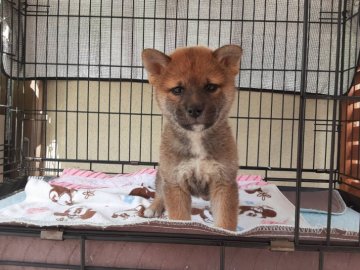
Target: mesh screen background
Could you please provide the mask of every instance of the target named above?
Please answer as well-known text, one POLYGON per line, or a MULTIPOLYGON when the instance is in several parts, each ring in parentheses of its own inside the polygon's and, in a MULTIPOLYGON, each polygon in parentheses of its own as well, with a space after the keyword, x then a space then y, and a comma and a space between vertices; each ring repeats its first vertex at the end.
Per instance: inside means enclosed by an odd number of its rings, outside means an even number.
MULTIPOLYGON (((169 53, 177 47, 199 45, 215 48, 229 43, 241 45, 244 51, 241 66, 241 73, 237 81, 237 86, 243 88, 277 90, 295 92, 300 91, 300 83, 303 31, 303 1, 293 0, 244 1, 222 0, 204 1, 196 0, 178 1, 174 0, 126 1, 98 0, 89 1, 81 0, 28 0, 27 4, 13 5, 7 1, 3 2, 4 7, 3 22, 8 32, 3 31, 3 42, 6 53, 2 58, 3 69, 9 76, 21 78, 50 78, 122 80, 146 80, 147 78, 142 66, 141 55, 142 48, 154 48, 169 53)), ((337 18, 338 0, 325 0, 323 1, 310 1, 308 52, 307 92, 332 95, 334 90, 337 36, 337 18)), ((345 39, 348 56, 344 64, 344 70, 353 66, 358 52, 359 36, 352 34, 352 39, 345 39)), ((357 15, 346 23, 346 35, 358 30, 357 15)), ((349 79, 344 81, 344 88, 348 89, 349 79)), ((354 69, 347 72, 351 79, 354 69)))

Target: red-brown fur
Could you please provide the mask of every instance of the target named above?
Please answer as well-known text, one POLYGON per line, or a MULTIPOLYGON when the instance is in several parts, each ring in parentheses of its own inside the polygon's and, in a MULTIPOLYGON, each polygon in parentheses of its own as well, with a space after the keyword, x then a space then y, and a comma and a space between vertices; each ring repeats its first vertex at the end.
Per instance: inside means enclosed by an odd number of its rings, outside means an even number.
POLYGON ((167 121, 164 126, 160 151, 160 164, 156 181, 156 196, 151 206, 143 212, 146 217, 160 216, 165 207, 169 214, 169 219, 189 220, 191 216, 191 195, 198 196, 211 201, 215 225, 230 230, 236 230, 238 214, 238 194, 237 185, 235 180, 238 167, 237 150, 227 119, 229 111, 235 95, 234 79, 239 70, 240 57, 242 52, 240 46, 228 45, 214 51, 203 47, 195 47, 179 49, 169 56, 155 50, 150 49, 144 50, 143 57, 144 65, 148 72, 149 81, 156 89, 155 96, 161 110, 167 121), (174 93, 173 88, 181 88, 180 94, 174 93), (196 116, 192 115, 195 109, 196 116))

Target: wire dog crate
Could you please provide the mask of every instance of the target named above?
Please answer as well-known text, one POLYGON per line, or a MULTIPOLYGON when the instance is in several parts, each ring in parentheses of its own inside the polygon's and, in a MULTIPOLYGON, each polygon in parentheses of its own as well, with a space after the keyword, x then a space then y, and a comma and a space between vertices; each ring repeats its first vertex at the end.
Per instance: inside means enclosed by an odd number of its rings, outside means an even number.
MULTIPOLYGON (((356 241, 337 241, 331 236, 333 190, 339 190, 349 207, 360 210, 359 90, 360 80, 360 39, 359 0, 268 0, 264 1, 202 0, 153 0, 149 1, 105 0, 1 0, 1 41, 0 122, 4 131, 0 133, 1 159, 0 197, 5 197, 25 187, 27 175, 58 176, 64 168, 72 167, 109 173, 127 173, 146 167, 157 168, 162 116, 153 99, 153 89, 149 86, 141 61, 141 53, 144 48, 154 48, 168 53, 179 47, 201 45, 216 48, 229 43, 240 45, 244 51, 239 75, 236 80, 237 95, 229 116, 238 147, 240 172, 261 174, 265 180, 277 184, 284 191, 294 191, 295 225, 291 243, 297 251, 315 251, 317 268, 325 270, 330 251, 360 251, 360 235, 356 241), (300 208, 303 190, 326 190, 327 228, 323 239, 302 239, 300 227, 300 208)), ((144 231, 83 229, 67 227, 61 229, 66 241, 79 241, 76 250, 80 262, 58 263, 8 257, 0 259, 0 264, 9 268, 19 266, 67 269, 118 269, 113 266, 93 266, 87 261, 86 252, 91 241, 112 241, 194 245, 219 247, 219 263, 221 269, 227 268, 228 250, 237 247, 266 248, 274 239, 269 238, 148 232, 144 231)), ((0 237, 11 237, 29 245, 36 242, 44 229, 26 226, 0 225, 0 237)))

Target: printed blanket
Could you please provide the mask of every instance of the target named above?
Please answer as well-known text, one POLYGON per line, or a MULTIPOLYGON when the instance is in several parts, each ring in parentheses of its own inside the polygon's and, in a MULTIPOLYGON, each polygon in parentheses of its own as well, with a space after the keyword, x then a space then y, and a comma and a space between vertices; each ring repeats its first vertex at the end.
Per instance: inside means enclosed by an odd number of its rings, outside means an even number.
MULTIPOLYGON (((169 224, 176 222, 168 219, 166 211, 161 218, 151 219, 143 217, 144 209, 149 206, 155 195, 154 185, 156 170, 152 169, 145 169, 131 174, 117 175, 113 176, 98 172, 94 172, 75 169, 65 169, 60 177, 46 181, 41 177, 29 177, 28 182, 25 188, 26 199, 22 202, 8 206, 0 210, 0 223, 17 223, 40 226, 95 226, 105 228, 111 226, 124 226, 134 224, 144 224, 152 222, 159 222, 169 224)), ((259 226, 270 226, 275 224, 286 227, 293 227, 295 220, 295 207, 278 189, 274 184, 270 184, 262 180, 260 176, 243 175, 237 177, 240 201, 237 234, 242 234, 259 226)), ((210 208, 210 203, 201 199, 192 197, 192 220, 182 223, 200 223, 214 230, 220 230, 213 226, 213 219, 210 208)), ((301 226, 309 227, 306 221, 301 218, 301 226)))

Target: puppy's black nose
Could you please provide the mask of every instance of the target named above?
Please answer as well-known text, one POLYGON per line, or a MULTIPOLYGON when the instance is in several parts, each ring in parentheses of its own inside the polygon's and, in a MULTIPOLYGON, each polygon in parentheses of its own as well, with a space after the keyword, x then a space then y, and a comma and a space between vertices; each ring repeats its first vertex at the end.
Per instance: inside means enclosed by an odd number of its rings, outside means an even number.
POLYGON ((187 109, 188 114, 193 118, 196 118, 200 116, 203 111, 203 106, 199 105, 195 105, 197 106, 189 106, 187 109))

